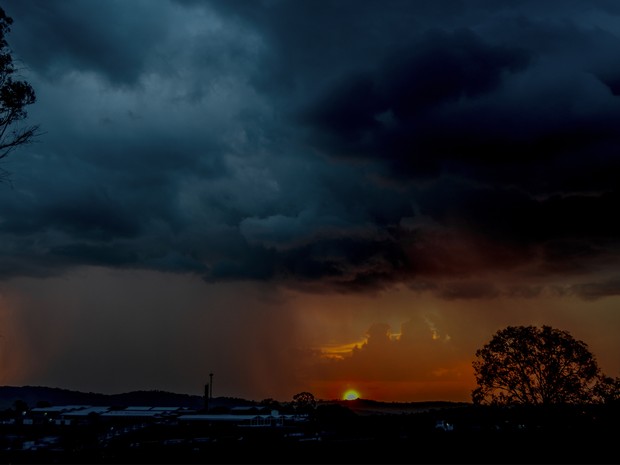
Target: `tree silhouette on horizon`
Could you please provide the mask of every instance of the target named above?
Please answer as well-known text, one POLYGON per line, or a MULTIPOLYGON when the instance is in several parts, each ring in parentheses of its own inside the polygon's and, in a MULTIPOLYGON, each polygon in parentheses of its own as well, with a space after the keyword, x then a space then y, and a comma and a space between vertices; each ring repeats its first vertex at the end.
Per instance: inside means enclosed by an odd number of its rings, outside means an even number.
POLYGON ((619 379, 613 379, 602 374, 595 357, 584 342, 576 339, 568 332, 543 325, 542 327, 530 326, 510 326, 497 332, 488 343, 475 352, 477 359, 472 363, 478 387, 472 391, 473 404, 508 405, 520 404, 527 405, 549 405, 599 403, 618 398, 619 379))

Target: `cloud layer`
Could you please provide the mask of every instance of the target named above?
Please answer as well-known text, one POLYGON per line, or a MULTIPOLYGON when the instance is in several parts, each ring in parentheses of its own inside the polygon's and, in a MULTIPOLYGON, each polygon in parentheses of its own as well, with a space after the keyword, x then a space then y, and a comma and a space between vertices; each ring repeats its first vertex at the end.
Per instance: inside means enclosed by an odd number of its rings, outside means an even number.
POLYGON ((9 0, 5 8, 15 21, 8 39, 39 99, 29 115, 46 133, 3 166, 12 173, 11 184, 1 184, 3 206, 0 215, 0 278, 57 276, 82 265, 194 274, 209 282, 257 280, 312 291, 373 292, 400 284, 447 299, 492 298, 502 295, 535 296, 561 282, 567 292, 588 299, 615 295, 620 232, 612 213, 618 204, 620 96, 619 10, 612 2, 467 2, 419 2, 165 1, 155 7, 149 2, 46 2, 9 0))

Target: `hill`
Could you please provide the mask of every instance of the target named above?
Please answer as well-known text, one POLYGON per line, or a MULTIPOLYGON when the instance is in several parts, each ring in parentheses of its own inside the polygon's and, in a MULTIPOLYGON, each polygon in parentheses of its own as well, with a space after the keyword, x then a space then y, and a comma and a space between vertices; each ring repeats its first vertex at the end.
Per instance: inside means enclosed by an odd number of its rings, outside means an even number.
MULTIPOLYGON (((75 391, 66 389, 40 386, 0 386, 0 411, 12 408, 17 400, 25 402, 31 408, 35 407, 38 402, 46 402, 52 405, 72 405, 117 406, 121 407, 134 406, 151 406, 164 407, 175 406, 193 409, 201 409, 205 404, 202 396, 175 393, 157 390, 135 391, 119 394, 109 394, 75 391)), ((318 404, 338 404, 351 410, 359 415, 388 414, 415 413, 469 405, 465 403, 443 401, 413 402, 408 403, 376 401, 362 398, 354 400, 320 400, 318 404)), ((210 400, 210 407, 256 406, 258 402, 239 398, 227 397, 217 397, 210 400)))
MULTIPOLYGON (((119 394, 107 394, 76 391, 59 388, 36 386, 0 386, 0 410, 12 408, 17 400, 23 401, 31 408, 36 406, 38 402, 47 402, 52 405, 74 405, 115 406, 123 407, 132 406, 155 406, 159 407, 170 406, 185 407, 198 410, 204 406, 203 396, 173 393, 159 390, 135 391, 119 394)), ((211 406, 234 406, 255 405, 255 402, 235 398, 219 397, 211 400, 211 406)))

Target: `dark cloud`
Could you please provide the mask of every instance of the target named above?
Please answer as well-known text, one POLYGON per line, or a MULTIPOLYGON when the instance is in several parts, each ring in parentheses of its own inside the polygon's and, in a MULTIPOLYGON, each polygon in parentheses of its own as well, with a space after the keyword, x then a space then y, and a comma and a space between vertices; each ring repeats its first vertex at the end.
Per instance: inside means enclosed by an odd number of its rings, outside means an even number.
MULTIPOLYGON (((545 50, 546 42, 529 43, 516 36, 502 42, 468 30, 449 32, 433 32, 377 65, 373 72, 353 73, 311 105, 303 120, 312 128, 311 137, 330 156, 377 160, 390 166, 390 176, 403 181, 425 179, 449 174, 497 185, 513 185, 537 194, 558 191, 609 189, 613 187, 612 177, 603 173, 617 173, 618 163, 612 148, 618 143, 615 129, 620 115, 613 93, 597 79, 595 68, 614 68, 618 55, 604 52, 594 65, 586 54, 588 47, 617 49, 618 40, 615 36, 568 28, 551 35, 553 40, 570 37, 579 44, 575 49, 545 50)), ((527 23, 525 29, 544 30, 545 24, 527 23)))
MULTIPOLYGON (((113 84, 132 85, 136 83, 161 36, 167 33, 166 18, 156 10, 149 10, 138 4, 127 4, 115 1, 102 3, 88 1, 71 0, 64 2, 8 2, 7 10, 16 20, 15 27, 17 34, 12 43, 19 48, 21 58, 31 69, 56 79, 71 69, 99 73, 113 84), (43 40, 33 41, 18 32, 25 30, 36 31, 43 40)), ((158 8, 167 9, 164 2, 158 8)))
POLYGON ((541 283, 521 283, 525 278, 572 276, 611 266, 617 258, 620 232, 611 216, 618 202, 618 84, 620 80, 617 6, 609 2, 417 2, 183 0, 164 2, 55 2, 9 1, 5 9, 15 20, 9 40, 39 98, 30 115, 46 132, 41 140, 10 161, 14 189, 4 189, 0 223, 1 274, 49 276, 84 265, 194 273, 208 281, 263 280, 309 290, 377 291, 399 283, 449 299, 539 295, 541 283))
MULTIPOLYGON (((494 46, 486 43, 468 29, 447 34, 440 31, 429 32, 423 39, 395 53, 372 75, 353 76, 341 84, 310 109, 304 119, 319 131, 312 134, 330 155, 340 156, 378 158, 389 162, 396 173, 417 177, 440 174, 446 155, 450 156, 450 150, 441 147, 447 132, 454 138, 454 130, 448 132, 441 122, 442 116, 433 114, 438 107, 457 103, 462 99, 472 99, 491 92, 500 86, 504 74, 516 72, 526 66, 527 56, 522 50, 494 46)), ((464 151, 466 156, 479 157, 479 153, 464 151)))
POLYGON ((542 254, 551 264, 574 256, 576 244, 580 244, 578 253, 585 257, 596 255, 616 242, 620 229, 610 222, 609 215, 619 200, 617 190, 591 194, 552 195, 546 198, 536 198, 520 190, 510 188, 473 186, 449 181, 435 183, 432 188, 422 190, 418 196, 420 211, 447 229, 459 230, 466 234, 473 234, 491 241, 496 241, 518 248, 520 254, 542 254))
POLYGON ((138 257, 135 252, 117 244, 104 245, 98 244, 87 244, 73 243, 69 245, 54 247, 49 250, 49 253, 60 259, 65 259, 68 265, 83 265, 106 266, 117 267, 130 265, 136 262, 138 257))
POLYGON ((574 285, 570 287, 570 291, 585 300, 595 300, 607 297, 616 296, 620 295, 620 279, 606 280, 608 281, 591 282, 574 285))
POLYGON ((64 205, 56 205, 46 210, 45 214, 50 216, 42 217, 42 222, 52 228, 56 227, 78 237, 85 235, 101 240, 114 237, 121 237, 134 236, 139 233, 139 224, 134 217, 124 210, 122 205, 115 204, 107 199, 91 198, 76 199, 64 205))

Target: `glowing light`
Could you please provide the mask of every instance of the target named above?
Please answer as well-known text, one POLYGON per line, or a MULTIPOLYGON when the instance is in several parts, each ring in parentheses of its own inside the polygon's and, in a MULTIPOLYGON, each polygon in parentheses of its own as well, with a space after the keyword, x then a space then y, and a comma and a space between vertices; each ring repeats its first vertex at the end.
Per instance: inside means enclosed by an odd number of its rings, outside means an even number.
POLYGON ((350 389, 351 390, 347 390, 343 395, 343 400, 354 400, 359 398, 360 396, 358 392, 354 390, 350 389))
POLYGON ((340 344, 330 344, 320 348, 321 356, 322 358, 339 360, 343 360, 347 357, 351 356, 354 350, 359 348, 368 341, 366 339, 350 343, 340 344))

